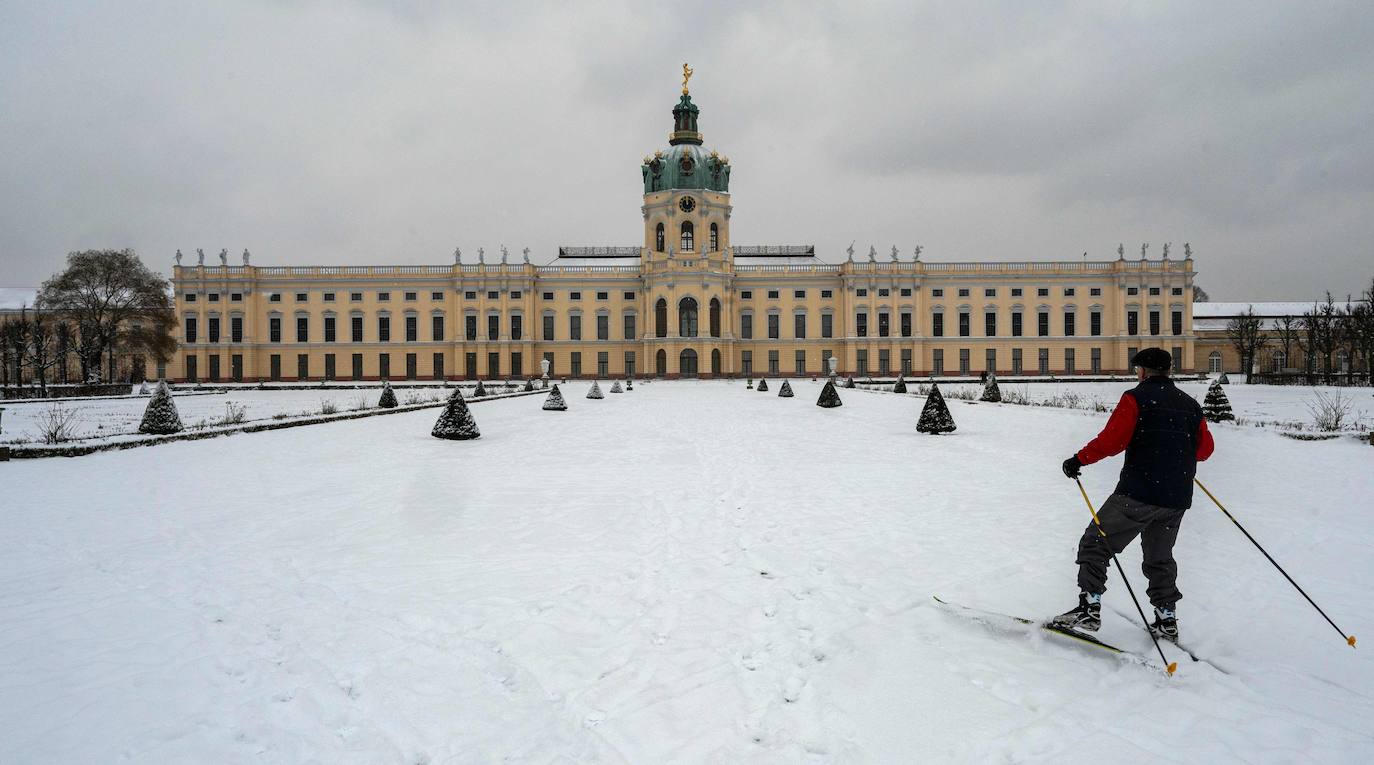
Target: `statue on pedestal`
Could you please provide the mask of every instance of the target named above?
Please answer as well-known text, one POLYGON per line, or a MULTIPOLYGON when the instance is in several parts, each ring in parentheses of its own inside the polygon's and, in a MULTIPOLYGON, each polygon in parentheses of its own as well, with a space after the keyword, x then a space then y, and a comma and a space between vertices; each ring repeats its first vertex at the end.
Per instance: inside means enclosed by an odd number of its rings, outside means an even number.
POLYGON ((869 262, 876 262, 876 249, 874 245, 870 245, 870 250, 868 254, 869 262))
POLYGON ((245 248, 242 255, 243 265, 246 266, 250 265, 250 254, 249 250, 245 248))
POLYGON ((530 248, 526 247, 522 250, 523 257, 523 261, 526 265, 530 263, 530 248))
POLYGON ((1166 242, 1163 246, 1162 253, 1162 259, 1166 261, 1169 260, 1169 255, 1171 244, 1166 242))
POLYGON ((1147 259, 1147 251, 1150 243, 1143 243, 1141 246, 1141 260, 1143 261, 1147 259))
POLYGON ((1192 252, 1190 243, 1185 242, 1185 259, 1192 259, 1192 252))
POLYGON ((461 247, 456 247, 454 251, 454 265, 461 265, 461 247))
POLYGON ((227 248, 222 248, 221 252, 219 256, 221 266, 227 267, 227 263, 228 257, 227 248))
POLYGON ((923 250, 923 246, 917 245, 914 249, 915 256, 914 260, 918 262, 921 254, 923 250))
POLYGON ((179 248, 177 250, 174 257, 175 263, 178 266, 180 266, 182 261, 183 255, 179 248))
POLYGON ((501 264, 503 265, 507 264, 508 260, 508 251, 505 245, 503 243, 500 247, 501 253, 501 264))
POLYGON ((851 243, 847 249, 847 258, 848 262, 854 262, 853 254, 854 256, 854 243, 852 240, 851 243))
POLYGON ((485 264, 484 255, 484 248, 479 247, 478 251, 479 259, 479 264, 485 264))
POLYGON ((898 254, 898 249, 894 244, 891 249, 891 258, 892 262, 898 262, 899 259, 898 254))
POLYGON ((199 266, 204 266, 204 254, 203 249, 197 248, 198 261, 197 264, 199 266))

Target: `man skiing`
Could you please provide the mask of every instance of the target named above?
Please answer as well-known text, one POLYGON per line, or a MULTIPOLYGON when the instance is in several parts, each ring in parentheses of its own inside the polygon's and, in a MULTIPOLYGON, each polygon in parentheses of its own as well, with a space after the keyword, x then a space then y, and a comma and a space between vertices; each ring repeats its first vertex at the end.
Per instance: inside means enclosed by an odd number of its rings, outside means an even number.
POLYGON ((1172 552, 1184 512, 1190 507, 1197 462, 1208 459, 1215 446, 1198 402, 1177 388, 1169 377, 1171 355, 1161 348, 1145 348, 1131 359, 1140 384, 1124 393, 1100 434, 1061 465, 1066 477, 1078 479, 1081 468, 1125 451, 1126 456, 1116 488, 1097 513, 1101 526, 1091 522, 1082 535, 1077 551, 1079 606, 1053 619, 1054 624, 1090 631, 1100 628, 1101 596, 1105 589, 1110 555, 1121 552, 1138 534, 1141 538, 1143 558, 1142 569, 1149 582, 1147 593, 1156 613, 1151 629, 1157 636, 1176 641, 1179 635, 1175 607, 1182 596, 1176 587, 1177 567, 1172 552))

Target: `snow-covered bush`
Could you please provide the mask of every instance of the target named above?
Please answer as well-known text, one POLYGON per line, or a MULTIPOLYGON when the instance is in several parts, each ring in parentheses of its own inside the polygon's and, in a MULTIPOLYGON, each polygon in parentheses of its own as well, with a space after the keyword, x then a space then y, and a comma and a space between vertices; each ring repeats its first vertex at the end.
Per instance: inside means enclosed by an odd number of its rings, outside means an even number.
POLYGON ((455 389, 441 413, 432 431, 431 435, 437 438, 452 440, 468 440, 480 437, 480 432, 470 411, 463 397, 460 389, 455 389))
POLYGON ((481 380, 479 380, 473 393, 474 397, 484 397, 488 395, 487 389, 486 388, 481 380))
POLYGON ((599 386, 596 380, 594 380, 586 395, 586 398, 591 399, 603 399, 604 395, 599 386))
POLYGON ((138 395, 149 395, 150 391, 148 387, 146 380, 145 382, 141 383, 138 390, 138 395))
POLYGON ((321 399, 320 415, 331 415, 338 412, 338 405, 331 399, 321 399))
POLYGON ((1339 390, 1335 390, 1330 395, 1314 389, 1315 400, 1307 402, 1307 407, 1313 417, 1315 427, 1320 431, 1333 432, 1341 430, 1352 406, 1353 402, 1339 390))
POLYGON ((220 420, 214 423, 216 425, 230 425, 243 423, 246 419, 246 405, 226 402, 225 407, 225 416, 220 420))
POLYGON ((554 384, 552 389, 542 407, 545 411, 567 411, 567 406, 557 384, 554 384))
POLYGON ((139 427, 139 432, 147 434, 169 434, 178 432, 184 429, 170 391, 165 381, 160 380, 150 399, 139 427))
POLYGON ((619 380, 615 380, 613 384, 609 391, 611 393, 623 393, 623 389, 620 384, 619 380))
POLYGON ((899 376, 893 387, 893 393, 907 393, 907 386, 903 376, 899 374, 899 376))
POLYGON ((353 399, 351 409, 357 411, 366 410, 368 407, 367 398, 365 394, 359 393, 353 399))
MULTIPOLYGON (((46 444, 58 444, 73 440, 77 437, 77 429, 81 422, 80 409, 68 409, 58 402, 49 405, 40 411, 36 421, 37 431, 42 441, 46 444)), ((181 424, 178 419, 178 431, 181 424)))
POLYGON ((384 382, 383 389, 377 405, 380 408, 395 408, 399 405, 394 392, 389 382, 384 382))
POLYGON ((956 426, 938 386, 933 384, 929 395, 918 420, 917 429, 919 433, 938 434, 956 431, 956 426))
POLYGON ((817 401, 817 406, 825 408, 841 407, 842 403, 833 380, 828 380, 824 386, 817 401))
POLYGON ((1212 382, 1205 396, 1202 408, 1204 417, 1211 422, 1221 422, 1235 419, 1232 408, 1219 380, 1212 382))
POLYGON ((989 374, 985 383, 981 396, 979 400, 983 402, 1002 402, 1002 395, 998 384, 994 374, 989 374))
POLYGON ((855 382, 852 376, 851 376, 846 379, 843 387, 847 389, 851 389, 856 388, 855 382))
POLYGON ((1217 378, 1216 382, 1224 385, 1229 384, 1229 379, 1228 374, 1224 372, 1217 378))
POLYGON ((779 389, 778 396, 781 397, 792 397, 795 396, 788 380, 784 380, 779 389))
POLYGON ((768 391, 768 386, 765 378, 760 380, 760 381, 757 387, 757 391, 764 392, 768 391))

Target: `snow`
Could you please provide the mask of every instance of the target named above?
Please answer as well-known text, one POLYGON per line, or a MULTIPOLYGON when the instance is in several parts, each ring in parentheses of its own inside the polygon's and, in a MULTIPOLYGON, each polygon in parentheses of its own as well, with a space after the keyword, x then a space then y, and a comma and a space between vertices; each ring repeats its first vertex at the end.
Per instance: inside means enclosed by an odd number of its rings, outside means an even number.
MULTIPOLYGON (((535 396, 474 404, 484 435, 473 442, 431 439, 435 410, 82 457, 0 463, 6 532, 0 535, 0 730, 0 762, 752 762, 1367 762, 1374 758, 1374 657, 1346 645, 1203 496, 1188 514, 1179 540, 1181 626, 1194 648, 1231 674, 1183 659, 1177 676, 1036 636, 1004 636, 939 609, 930 596, 1033 617, 1060 612, 1075 601, 1073 550, 1088 513, 1058 463, 1103 427, 1105 413, 949 400, 960 430, 936 439, 914 432, 922 397, 848 390, 843 408, 814 407, 819 384, 799 381, 796 399, 752 395, 741 382, 661 382, 550 418, 535 396)), ((1200 477, 1346 631, 1371 635, 1371 448, 1352 439, 1300 443, 1263 429, 1216 424, 1217 453, 1200 477)), ((1150 642, 1121 615, 1133 610, 1115 572, 1106 597, 1104 638, 1144 654, 1150 642)), ((1083 471, 1094 502, 1110 493, 1119 459, 1083 471)), ((1138 592, 1145 589, 1135 546, 1121 556, 1138 592)))

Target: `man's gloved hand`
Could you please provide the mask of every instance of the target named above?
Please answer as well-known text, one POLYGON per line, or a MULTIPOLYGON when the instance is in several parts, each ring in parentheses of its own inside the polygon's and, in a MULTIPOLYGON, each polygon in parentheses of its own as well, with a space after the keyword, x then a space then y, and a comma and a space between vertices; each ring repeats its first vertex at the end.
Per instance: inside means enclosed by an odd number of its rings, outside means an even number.
POLYGON ((1077 479, 1081 474, 1082 463, 1079 460, 1075 454, 1062 463, 1062 469, 1065 475, 1070 478, 1077 479))

